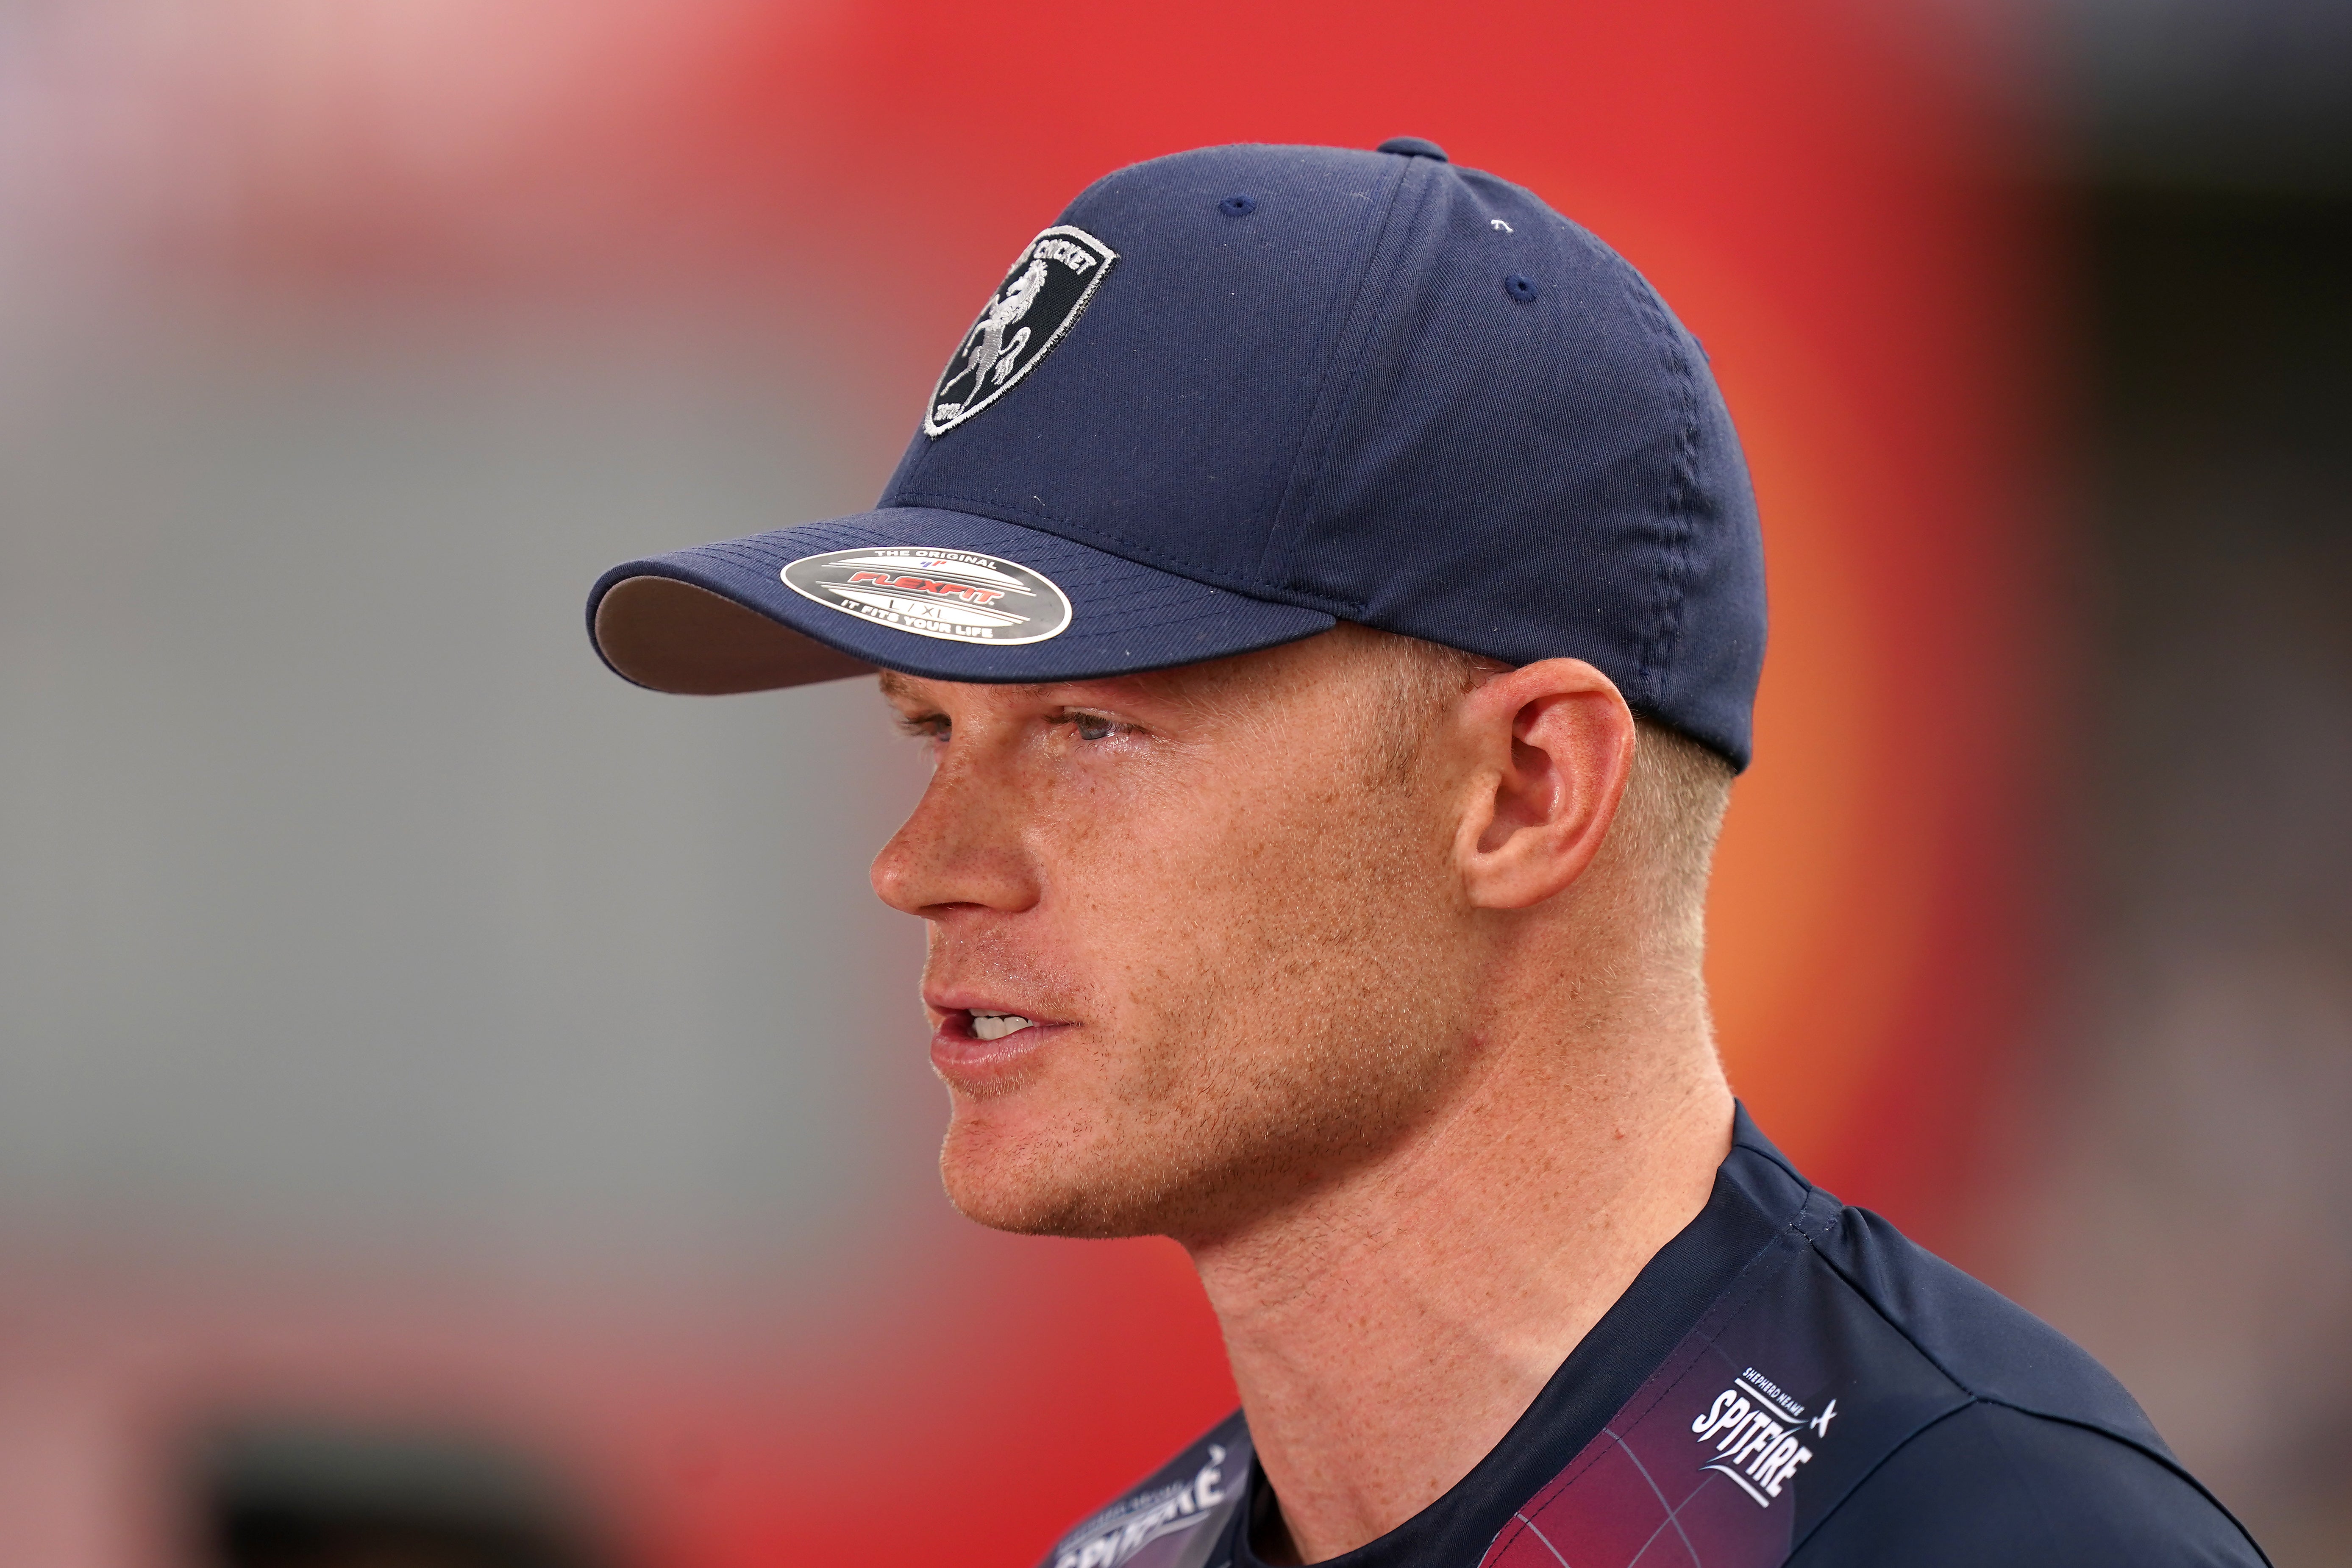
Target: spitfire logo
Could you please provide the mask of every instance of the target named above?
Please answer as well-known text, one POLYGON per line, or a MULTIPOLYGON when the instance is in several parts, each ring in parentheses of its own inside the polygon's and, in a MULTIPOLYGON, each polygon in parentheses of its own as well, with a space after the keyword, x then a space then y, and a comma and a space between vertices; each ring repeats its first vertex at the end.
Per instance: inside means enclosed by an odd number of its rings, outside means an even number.
POLYGON ((1228 1484, 1228 1450, 1223 1446, 1212 1444, 1205 1461, 1192 1477, 1128 1498, 1071 1533, 1060 1545, 1054 1557, 1055 1568, 1119 1568, 1155 1541, 1198 1528, 1233 1494, 1228 1484))
POLYGON ((1056 636, 1069 626, 1073 611, 1066 595, 1048 577, 1018 563, 973 552, 908 546, 845 550, 802 558, 782 568, 781 580, 800 595, 829 608, 900 631, 948 640, 1012 645, 1039 642, 1056 636))
POLYGON ((1834 1398, 1808 1420, 1806 1408, 1751 1366, 1690 1425, 1697 1442, 1712 1448, 1712 1458, 1700 1468, 1727 1476, 1760 1507, 1769 1507, 1795 1472, 1814 1456, 1798 1434, 1810 1431, 1816 1440, 1825 1437, 1837 1411, 1834 1398))
POLYGON ((956 351, 935 390, 922 428, 935 438, 972 416, 1003 395, 1064 338, 1090 300, 1117 256, 1102 242, 1076 226, 1058 226, 1042 233, 1022 252, 1005 279, 956 351))

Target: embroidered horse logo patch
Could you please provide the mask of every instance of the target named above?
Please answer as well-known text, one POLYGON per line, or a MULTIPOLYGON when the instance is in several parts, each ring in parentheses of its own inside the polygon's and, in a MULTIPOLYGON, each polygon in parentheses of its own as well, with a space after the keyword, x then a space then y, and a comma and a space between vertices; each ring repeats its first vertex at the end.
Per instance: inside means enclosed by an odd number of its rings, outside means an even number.
POLYGON ((936 388, 922 426, 934 438, 969 419, 1009 391, 1066 335, 1095 293, 1117 256, 1098 239, 1074 226, 1057 226, 1040 234, 1023 252, 951 358, 936 388))

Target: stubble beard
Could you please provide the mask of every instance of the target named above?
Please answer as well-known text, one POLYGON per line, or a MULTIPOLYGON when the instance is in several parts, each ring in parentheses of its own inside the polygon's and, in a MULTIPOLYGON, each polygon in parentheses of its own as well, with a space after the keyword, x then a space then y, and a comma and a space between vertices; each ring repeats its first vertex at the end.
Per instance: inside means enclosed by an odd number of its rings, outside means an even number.
POLYGON ((942 1176, 949 1198, 963 1216, 992 1227, 1024 1234, 1096 1238, 1160 1235, 1192 1244, 1213 1239, 1289 1205, 1379 1157, 1435 1111, 1458 1065, 1457 1028, 1447 1019, 1393 1012, 1383 1029, 1368 1028, 1360 1010, 1344 1027, 1305 1034, 1277 1026, 1253 1040, 1155 1038, 1147 1047, 1159 1070, 1136 1077, 1108 1112, 1071 1114, 1030 1139, 977 1146, 952 1122, 941 1152, 942 1176))
POLYGON ((1358 805, 1362 853, 1337 875, 1318 847, 1296 868, 1256 864, 1252 882, 1197 910, 1188 927, 1162 931, 1157 951, 1180 962, 1140 965, 1125 976, 1124 1004, 1105 1009, 1104 1022, 1053 1047, 1072 1058, 1045 1065, 1005 1093, 1058 1095, 1066 1103, 1025 1138, 985 1128, 988 1102, 957 1106, 941 1152, 942 1177, 951 1203, 971 1220, 1011 1232, 1076 1237, 1167 1235, 1192 1245, 1229 1234, 1376 1161, 1442 1107, 1465 1064, 1461 1044, 1474 1029, 1465 965, 1453 961, 1441 848, 1406 822, 1366 822, 1358 805))

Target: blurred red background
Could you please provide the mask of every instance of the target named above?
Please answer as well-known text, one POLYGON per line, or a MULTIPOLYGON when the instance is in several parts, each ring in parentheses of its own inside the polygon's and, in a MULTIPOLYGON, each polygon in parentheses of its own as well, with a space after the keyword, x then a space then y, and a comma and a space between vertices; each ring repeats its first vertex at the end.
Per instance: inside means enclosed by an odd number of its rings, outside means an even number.
MULTIPOLYGON (((1693 0, 1639 6, 1436 8, 1328 4, 975 6, 878 0, 793 5, 244 3, 204 23, 121 6, 44 20, 42 102, 61 154, 21 179, 36 211, 72 214, 153 289, 222 295, 281 323, 459 298, 493 317, 600 310, 613 298, 724 296, 755 352, 783 356, 849 466, 877 489, 943 356, 1008 258, 1085 183, 1125 163, 1215 141, 1372 143, 1411 133, 1530 187, 1626 254, 1705 341, 1746 439, 1764 508, 1774 616, 1754 770, 1740 784, 1721 858, 1709 969, 1733 1081, 1767 1130, 1822 1182, 1970 1265, 1993 1270, 2004 1110, 2042 974, 2050 695, 2065 663, 2053 615, 2052 426, 2064 410, 2043 219, 2002 170, 2021 156, 2015 38, 1934 9, 1693 0)), ((576 1326, 577 1305, 546 1284, 496 1300, 415 1282, 331 1288, 230 1268, 170 1302, 125 1303, 87 1281, 55 1288, 47 1314, 82 1319, 75 1356, 157 1431, 213 1402, 482 1420, 562 1456, 633 1554, 664 1568, 827 1561, 1019 1563, 1231 1405, 1214 1328, 1172 1247, 1015 1242, 925 1218, 859 1245, 880 1259, 704 1315, 661 1307, 576 1326)), ((84 1560, 134 1561, 128 1525, 84 1560)))

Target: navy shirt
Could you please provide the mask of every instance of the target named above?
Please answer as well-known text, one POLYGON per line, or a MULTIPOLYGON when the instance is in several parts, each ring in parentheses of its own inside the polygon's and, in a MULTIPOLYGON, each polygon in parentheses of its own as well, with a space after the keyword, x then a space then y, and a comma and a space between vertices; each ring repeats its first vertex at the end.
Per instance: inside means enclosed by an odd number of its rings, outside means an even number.
MULTIPOLYGON (((1849 1568, 2028 1565, 2036 1568, 2251 1568, 2265 1560, 2234 1520, 2181 1468, 2128 1393, 2089 1356, 2023 1310, 1909 1242, 1874 1214, 1843 1205, 1803 1179, 1741 1111, 1708 1204, 1653 1260, 1572 1352, 1500 1443, 1448 1492, 1386 1535, 1333 1561, 1332 1568, 1849 1568)), ((1135 1489, 1068 1533, 1044 1568, 1261 1568, 1250 1526, 1272 1500, 1238 1412, 1135 1489)))

